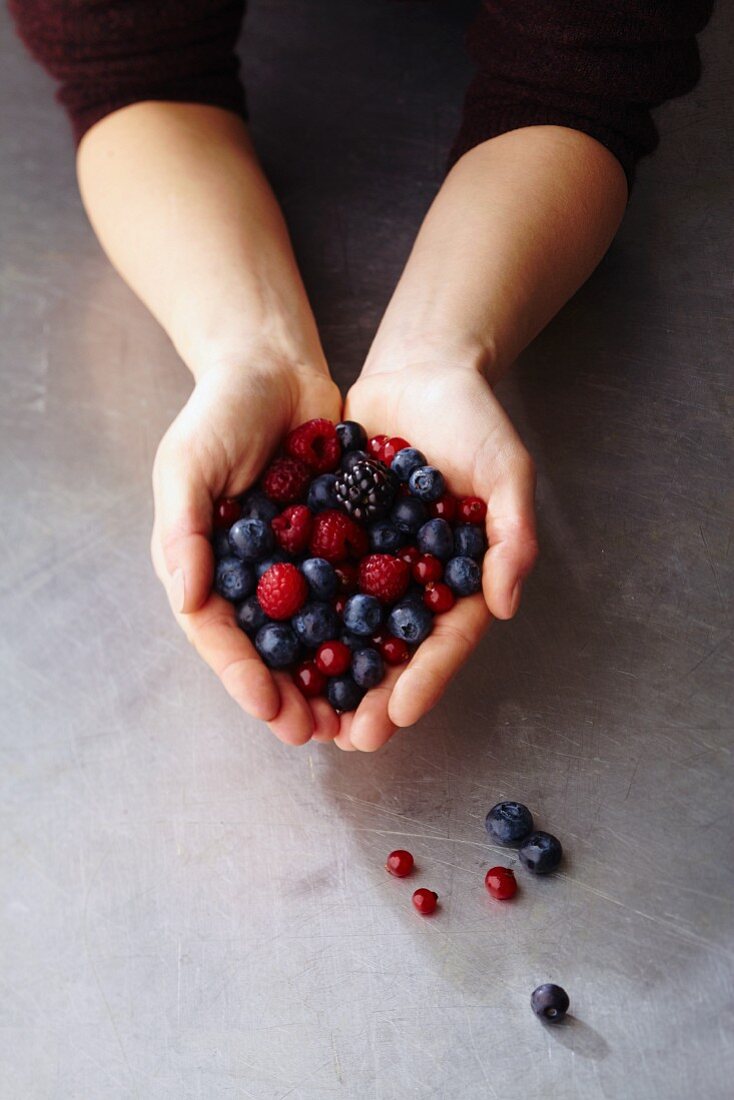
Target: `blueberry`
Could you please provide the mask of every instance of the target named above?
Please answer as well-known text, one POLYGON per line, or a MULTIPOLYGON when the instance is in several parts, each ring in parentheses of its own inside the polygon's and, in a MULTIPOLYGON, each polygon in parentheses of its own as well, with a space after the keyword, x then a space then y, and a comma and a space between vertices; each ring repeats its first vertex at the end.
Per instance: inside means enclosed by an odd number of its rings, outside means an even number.
POLYGON ((252 518, 238 520, 229 530, 229 543, 232 552, 243 560, 252 562, 259 561, 268 556, 274 545, 274 537, 271 527, 261 519, 252 518))
POLYGON ((332 473, 326 473, 314 478, 309 487, 307 498, 307 507, 315 514, 327 509, 333 509, 338 507, 338 500, 334 488, 336 480, 336 475, 332 473))
POLYGON ((334 677, 329 680, 327 686, 327 698, 332 707, 339 712, 352 711, 356 709, 363 695, 363 691, 355 682, 350 674, 334 677))
POLYGON ((212 542, 215 558, 220 559, 231 555, 231 550, 228 539, 228 530, 220 530, 213 531, 212 542))
POLYGON ((417 544, 421 553, 431 554, 443 561, 452 557, 453 549, 453 532, 447 521, 442 518, 435 518, 429 520, 421 526, 417 536, 417 544))
POLYGON ((413 470, 408 481, 410 492, 419 499, 428 503, 436 501, 442 496, 446 488, 444 478, 440 471, 431 465, 425 465, 413 470))
POLYGON ((353 656, 351 666, 351 673, 358 686, 364 689, 369 689, 378 685, 384 677, 385 671, 383 659, 377 650, 373 648, 367 647, 356 651, 353 656))
POLYGON ((307 646, 313 648, 335 637, 339 628, 338 616, 331 604, 320 601, 313 601, 304 605, 292 618, 292 626, 299 639, 307 646))
POLYGON ((452 557, 447 563, 444 570, 444 580, 456 595, 463 596, 469 596, 481 590, 481 568, 472 558, 464 556, 452 557))
POLYGON ((549 1022, 557 1023, 562 1021, 566 1014, 570 1004, 568 995, 562 987, 552 983, 545 983, 534 990, 531 996, 531 1007, 536 1016, 549 1022))
POLYGON ((310 590, 315 599, 326 600, 330 599, 336 595, 338 580, 333 566, 324 558, 309 558, 301 564, 300 569, 309 585, 310 590))
POLYGON ((361 462, 369 459, 370 457, 364 450, 357 450, 355 451, 351 451, 344 455, 341 462, 341 469, 344 471, 350 471, 354 465, 361 462))
POLYGON ((258 601, 254 593, 237 606, 236 613, 236 618, 238 625, 248 636, 253 637, 269 620, 258 601))
POLYGON ((405 534, 387 521, 382 520, 371 524, 368 530, 371 551, 378 553, 394 553, 405 543, 405 534))
POLYGON ((536 874, 546 874, 556 869, 561 860, 563 852, 561 843, 555 836, 541 831, 536 831, 527 836, 520 848, 518 853, 520 860, 527 869, 536 874))
POLYGON ((249 519, 259 519, 268 525, 280 512, 280 507, 261 492, 255 491, 245 497, 242 503, 242 518, 249 519))
POLYGON ((338 638, 354 652, 365 647, 365 638, 348 630, 343 630, 338 638))
POLYGON ((411 644, 418 645, 430 634, 433 624, 433 616, 427 607, 421 602, 415 602, 411 599, 403 599, 394 606, 389 616, 387 625, 391 634, 411 644))
POLYGON ((298 638, 288 623, 276 622, 268 622, 258 630, 255 639, 255 645, 258 652, 264 661, 270 668, 279 669, 285 668, 295 663, 299 655, 300 647, 298 638))
POLYGON ((390 468, 397 477, 400 482, 407 482, 410 476, 414 470, 426 464, 426 458, 420 451, 414 448, 408 447, 397 452, 392 461, 390 468))
POLYGON ((343 452, 349 452, 359 450, 364 451, 367 445, 367 434, 364 428, 357 422, 347 420, 336 425, 336 432, 343 452))
POLYGON ((424 504, 415 497, 404 496, 398 498, 393 507, 390 515, 390 519, 393 525, 406 534, 415 534, 425 522, 427 517, 427 512, 424 504))
POLYGON ((252 592, 255 585, 255 579, 252 566, 242 561, 238 557, 230 556, 221 559, 216 566, 214 584, 215 591, 226 599, 235 602, 242 600, 252 592))
POLYGON ((468 557, 480 561, 483 557, 487 546, 485 532, 481 527, 464 523, 454 529, 454 555, 468 557))
POLYGON ((506 846, 519 843, 533 831, 534 825, 532 814, 527 807, 517 801, 506 801, 494 805, 487 814, 485 820, 485 827, 490 837, 495 843, 506 846))
POLYGON ((349 631, 362 636, 370 636, 376 631, 382 621, 383 609, 379 600, 373 596, 361 593, 352 596, 348 599, 344 608, 343 617, 344 624, 349 631))
POLYGON ((256 577, 259 579, 272 565, 286 562, 290 560, 287 554, 281 550, 277 550, 272 554, 255 565, 256 577))

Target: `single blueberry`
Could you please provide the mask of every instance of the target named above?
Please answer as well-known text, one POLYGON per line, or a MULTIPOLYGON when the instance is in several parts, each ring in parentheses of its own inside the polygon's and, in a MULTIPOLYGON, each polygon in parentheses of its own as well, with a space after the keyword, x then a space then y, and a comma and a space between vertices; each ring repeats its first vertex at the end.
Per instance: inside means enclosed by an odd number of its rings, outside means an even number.
POLYGON ((230 556, 220 559, 217 563, 215 571, 214 587, 215 591, 226 599, 235 602, 242 600, 252 592, 255 585, 255 579, 252 566, 237 557, 230 556))
POLYGON ((429 503, 437 501, 443 494, 446 488, 444 478, 440 471, 431 465, 425 465, 413 470, 408 481, 410 492, 419 499, 429 503))
POLYGON ((444 580, 456 595, 463 596, 470 596, 480 591, 482 586, 480 566, 471 558, 464 556, 452 557, 447 563, 444 570, 444 580))
POLYGON ((391 634, 413 645, 418 645, 430 634, 433 624, 433 617, 429 609, 422 603, 413 602, 411 599, 399 601, 393 608, 389 616, 387 625, 391 634))
POLYGON ((454 529, 454 555, 472 558, 477 561, 481 561, 487 548, 486 538, 484 530, 479 526, 467 524, 462 524, 454 529))
POLYGON ((336 480, 336 475, 332 473, 325 473, 314 478, 309 487, 307 498, 307 505, 311 512, 316 514, 327 509, 337 508, 339 503, 334 488, 336 480))
POLYGON ((356 709, 363 695, 363 691, 355 682, 351 675, 347 674, 330 678, 327 685, 327 698, 332 707, 338 712, 352 711, 356 709))
POLYGON ((274 564, 284 563, 291 560, 287 554, 281 550, 277 550, 266 558, 256 564, 255 569, 256 575, 258 579, 274 564))
POLYGON ((278 622, 268 622, 259 629, 255 637, 255 645, 258 652, 264 661, 270 668, 279 669, 285 668, 293 664, 297 660, 300 650, 298 638, 288 623, 278 622))
POLYGON ((415 534, 426 521, 427 512, 424 504, 415 497, 404 496, 397 499, 391 511, 390 518, 393 525, 406 534, 415 534))
POLYGON ((274 545, 274 536, 270 525, 259 518, 239 519, 230 529, 228 538, 232 553, 246 561, 254 562, 259 561, 268 556, 274 545))
POLYGON ((315 648, 322 643, 335 637, 339 629, 338 616, 331 604, 320 601, 313 601, 304 605, 292 618, 292 626, 299 639, 308 647, 315 648))
POLYGON ((410 605, 425 608, 426 606, 424 599, 425 588, 418 585, 413 585, 408 590, 400 599, 400 604, 406 606, 410 605))
POLYGON ((212 542, 215 558, 219 559, 230 556, 232 552, 229 544, 228 535, 228 530, 220 530, 213 531, 212 542))
POLYGON ((356 464, 369 459, 370 457, 364 450, 356 450, 346 453, 343 457, 341 463, 341 469, 344 471, 350 471, 356 464))
POLYGON ((342 448, 343 453, 358 450, 364 451, 367 445, 367 434, 364 428, 358 422, 347 420, 336 425, 336 432, 342 448))
POLYGON ((406 537, 404 533, 387 521, 381 520, 370 525, 368 532, 371 551, 378 553, 395 553, 404 543, 406 537))
POLYGON ((253 637, 269 620, 254 593, 236 607, 236 618, 238 625, 248 636, 253 637))
POLYGON ((300 568, 309 586, 312 595, 318 600, 328 600, 336 595, 338 581, 336 573, 333 567, 325 558, 307 558, 301 565, 300 568))
POLYGON ((382 604, 376 597, 360 593, 350 597, 346 602, 343 613, 343 619, 345 627, 354 633, 364 636, 369 636, 375 633, 382 620, 383 612, 382 604))
POLYGON ((422 554, 431 554, 443 561, 452 557, 453 549, 453 532, 447 521, 442 518, 434 518, 429 520, 420 527, 417 537, 417 545, 422 554))
POLYGON ((420 451, 414 448, 408 447, 397 452, 392 461, 390 468, 397 477, 400 482, 408 482, 410 476, 414 470, 426 464, 426 458, 420 451))
POLYGON ((348 630, 342 630, 340 634, 339 639, 353 651, 364 648, 365 644, 365 637, 355 634, 348 630))
POLYGON ((244 497, 242 504, 242 518, 249 519, 259 519, 269 525, 275 517, 280 514, 280 507, 263 493, 258 491, 255 491, 244 497))
POLYGON ((552 983, 545 983, 535 989, 531 996, 531 1007, 536 1016, 549 1022, 558 1023, 562 1021, 568 1010, 570 1003, 568 995, 562 987, 552 983))
POLYGON ((533 831, 534 825, 532 814, 526 806, 516 801, 504 801, 493 806, 486 815, 485 822, 486 831, 495 843, 506 846, 519 843, 533 831))
POLYGON ((563 852, 561 842, 554 835, 540 831, 536 831, 527 836, 519 849, 518 853, 520 860, 528 870, 536 874, 546 874, 556 869, 561 860, 563 852))
POLYGON ((366 690, 377 686, 385 676, 385 667, 382 657, 376 649, 369 647, 356 650, 352 658, 351 669, 352 675, 357 685, 366 690))

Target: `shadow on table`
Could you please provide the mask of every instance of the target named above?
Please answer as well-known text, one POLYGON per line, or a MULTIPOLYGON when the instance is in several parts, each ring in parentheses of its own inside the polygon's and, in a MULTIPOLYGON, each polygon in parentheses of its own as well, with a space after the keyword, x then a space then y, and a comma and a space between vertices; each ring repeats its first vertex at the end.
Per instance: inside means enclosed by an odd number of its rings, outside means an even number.
POLYGON ((544 1028, 552 1039, 572 1051, 576 1055, 594 1061, 601 1061, 610 1054, 610 1048, 603 1036, 575 1016, 569 1014, 561 1024, 545 1024, 544 1028))

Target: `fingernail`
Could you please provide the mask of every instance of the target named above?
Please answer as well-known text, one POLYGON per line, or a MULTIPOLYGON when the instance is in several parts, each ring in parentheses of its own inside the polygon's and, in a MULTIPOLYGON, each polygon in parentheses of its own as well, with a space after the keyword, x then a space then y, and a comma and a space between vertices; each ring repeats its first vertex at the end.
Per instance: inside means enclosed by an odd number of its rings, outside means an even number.
POLYGON ((183 613, 185 604, 185 581, 183 569, 177 568, 171 576, 169 584, 169 599, 173 610, 177 613, 183 613))
POLYGON ((520 579, 515 585, 512 591, 510 603, 510 617, 514 616, 519 606, 522 592, 522 582, 520 579))

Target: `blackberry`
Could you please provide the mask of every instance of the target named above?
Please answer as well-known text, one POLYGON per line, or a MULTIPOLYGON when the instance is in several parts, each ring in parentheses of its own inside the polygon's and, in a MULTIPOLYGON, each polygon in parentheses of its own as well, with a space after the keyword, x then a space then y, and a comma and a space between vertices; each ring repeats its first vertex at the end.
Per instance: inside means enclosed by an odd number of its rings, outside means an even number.
POLYGON ((334 489, 340 508, 357 521, 372 521, 385 515, 391 508, 396 493, 396 480, 385 465, 378 460, 367 457, 363 460, 353 463, 350 469, 337 472, 334 489))

